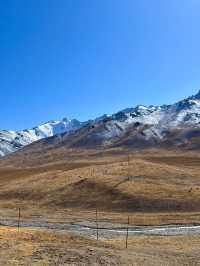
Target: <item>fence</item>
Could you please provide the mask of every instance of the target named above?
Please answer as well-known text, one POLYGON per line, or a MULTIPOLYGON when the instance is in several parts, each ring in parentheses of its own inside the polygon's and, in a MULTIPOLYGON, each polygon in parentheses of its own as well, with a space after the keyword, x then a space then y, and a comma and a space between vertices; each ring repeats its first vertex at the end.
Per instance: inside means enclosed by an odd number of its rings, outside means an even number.
POLYGON ((89 236, 95 237, 97 241, 101 239, 110 238, 114 236, 124 236, 125 246, 128 249, 129 228, 130 222, 130 218, 128 215, 128 222, 122 224, 123 219, 118 219, 118 215, 113 214, 112 213, 113 217, 108 217, 105 213, 101 212, 96 208, 95 210, 86 212, 81 212, 81 215, 74 216, 74 213, 71 217, 69 212, 65 216, 63 212, 55 212, 54 215, 41 214, 37 211, 36 213, 27 210, 21 207, 14 209, 5 211, 5 215, 1 209, 0 216, 0 225, 3 226, 16 227, 20 234, 20 228, 36 228, 52 230, 59 230, 78 233, 89 236))

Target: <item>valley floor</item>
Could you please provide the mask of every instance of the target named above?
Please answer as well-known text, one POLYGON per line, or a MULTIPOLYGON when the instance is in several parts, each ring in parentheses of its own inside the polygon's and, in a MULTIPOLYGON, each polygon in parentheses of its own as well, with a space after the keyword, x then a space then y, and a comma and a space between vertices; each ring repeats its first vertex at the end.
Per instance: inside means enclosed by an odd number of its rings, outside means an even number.
POLYGON ((35 266, 60 265, 80 266, 115 265, 159 266, 194 265, 200 265, 200 241, 199 237, 191 236, 173 236, 169 237, 153 236, 139 236, 129 238, 128 247, 126 250, 124 237, 106 240, 97 241, 93 239, 67 233, 54 232, 39 230, 18 229, 6 227, 0 227, 0 265, 31 265, 35 266))
POLYGON ((129 223, 131 227, 139 226, 186 225, 200 225, 200 156, 196 153, 190 152, 158 151, 154 150, 137 153, 122 152, 110 151, 104 154, 96 152, 88 154, 86 152, 63 158, 64 150, 60 160, 59 155, 50 153, 43 159, 37 154, 30 157, 17 153, 0 161, 0 224, 12 227, 0 227, 0 265, 130 265, 163 265, 200 265, 200 239, 199 234, 187 234, 174 236, 144 235, 130 234, 128 241, 128 249, 125 248, 125 233, 107 237, 100 236, 99 242, 95 241, 95 234, 83 235, 64 230, 58 232, 59 227, 51 231, 44 228, 25 228, 23 223, 58 224, 62 226, 73 224, 96 227, 96 217, 99 225, 117 227, 121 225, 126 226, 129 216, 129 223), (20 227, 19 231, 14 227, 18 224, 19 208, 20 210, 20 227))

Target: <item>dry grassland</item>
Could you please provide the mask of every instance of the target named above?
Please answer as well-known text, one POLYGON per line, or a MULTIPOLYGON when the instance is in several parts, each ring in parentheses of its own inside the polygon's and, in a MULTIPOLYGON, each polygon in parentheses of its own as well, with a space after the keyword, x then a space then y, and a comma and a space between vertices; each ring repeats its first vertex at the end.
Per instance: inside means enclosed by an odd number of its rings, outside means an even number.
POLYGON ((104 241, 97 241, 70 234, 53 233, 48 231, 20 229, 19 233, 16 229, 10 228, 0 228, 0 265, 12 266, 27 265, 39 266, 56 265, 84 266, 111 265, 118 265, 157 266, 194 265, 200 265, 200 239, 197 237, 135 237, 129 239, 128 249, 125 248, 125 242, 123 238, 104 241))
POLYGON ((72 160, 68 160, 45 164, 41 162, 40 166, 25 167, 9 165, 6 160, 1 161, 0 166, 0 208, 14 209, 21 207, 25 213, 33 214, 36 212, 39 214, 48 212, 52 213, 52 209, 59 215, 59 211, 66 214, 60 214, 61 218, 78 216, 93 217, 96 206, 99 211, 103 212, 102 216, 115 220, 127 220, 127 215, 131 215, 132 224, 148 224, 189 223, 199 223, 200 219, 200 157, 195 154, 181 154, 179 153, 147 151, 147 152, 131 154, 130 160, 130 164, 127 163, 127 156, 123 155, 112 155, 95 156, 89 159, 79 158, 72 160))

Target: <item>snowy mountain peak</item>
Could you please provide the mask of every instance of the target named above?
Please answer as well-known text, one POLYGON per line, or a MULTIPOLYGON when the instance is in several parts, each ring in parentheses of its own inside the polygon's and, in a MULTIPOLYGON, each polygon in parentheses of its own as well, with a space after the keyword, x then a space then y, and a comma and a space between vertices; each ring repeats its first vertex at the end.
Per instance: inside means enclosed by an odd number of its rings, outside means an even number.
MULTIPOLYGON (((95 144, 100 140, 107 145, 107 144, 120 139, 125 136, 133 134, 135 139, 153 141, 153 142, 165 139, 166 134, 174 130, 185 130, 186 128, 193 129, 200 129, 200 91, 195 95, 171 105, 151 106, 139 105, 135 107, 125 109, 112 115, 104 115, 93 120, 90 120, 86 122, 81 122, 75 119, 64 118, 61 120, 53 120, 42 124, 34 128, 15 132, 15 131, 0 130, 0 156, 3 156, 24 147, 24 146, 41 139, 64 133, 65 134, 76 132, 75 136, 79 134, 79 129, 82 128, 86 131, 85 139, 83 141, 84 145, 89 140, 94 141, 95 144)), ((69 134, 72 139, 74 134, 69 134)))
POLYGON ((197 94, 195 96, 196 99, 200 99, 200 89, 197 94))
POLYGON ((10 153, 15 151, 35 141, 52 136, 63 133, 69 133, 80 128, 84 123, 81 122, 75 119, 69 120, 66 118, 62 119, 64 120, 55 120, 49 121, 31 129, 28 129, 20 131, 9 131, 1 130, 0 133, 0 156, 3 156, 10 153))
POLYGON ((194 99, 199 100, 200 100, 200 89, 196 94, 189 97, 186 99, 191 99, 196 100, 194 99))

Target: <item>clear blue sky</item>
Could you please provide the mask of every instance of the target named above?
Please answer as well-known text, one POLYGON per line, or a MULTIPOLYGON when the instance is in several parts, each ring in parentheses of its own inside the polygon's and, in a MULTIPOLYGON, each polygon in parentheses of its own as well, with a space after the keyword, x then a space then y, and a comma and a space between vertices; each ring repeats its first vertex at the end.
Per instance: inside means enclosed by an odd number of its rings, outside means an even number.
POLYGON ((83 120, 96 117, 104 113, 112 113, 124 108, 134 106, 138 104, 168 104, 195 93, 200 87, 200 18, 199 14, 200 6, 200 0, 58 0, 0 0, 0 88, 1 96, 0 129, 19 129, 28 128, 50 119, 60 119, 66 116, 83 120))

